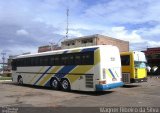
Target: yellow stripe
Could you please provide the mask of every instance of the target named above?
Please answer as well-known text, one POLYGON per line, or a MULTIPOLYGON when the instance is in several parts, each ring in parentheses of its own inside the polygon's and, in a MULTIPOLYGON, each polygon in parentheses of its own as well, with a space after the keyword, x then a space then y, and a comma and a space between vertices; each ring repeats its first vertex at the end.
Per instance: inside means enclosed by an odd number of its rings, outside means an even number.
MULTIPOLYGON (((75 74, 80 73, 85 75, 86 73, 87 72, 100 62, 100 51, 98 48, 94 53, 94 65, 90 66, 82 66, 78 65, 75 69, 70 72, 71 73, 77 73, 75 74)), ((66 79, 67 77, 69 79, 71 84, 77 80, 80 76, 84 76, 82 75, 66 75, 66 79)))
POLYGON ((100 61, 100 50, 98 48, 94 53, 94 61, 95 65, 99 63, 100 61))
MULTIPOLYGON (((51 78, 53 74, 48 74, 44 77, 43 77, 42 81, 38 84, 41 86, 45 85, 45 83, 51 78)), ((62 66, 56 66, 48 73, 56 73, 61 67, 62 66)))
MULTIPOLYGON (((69 73, 74 73, 78 74, 78 73, 86 75, 85 74, 86 72, 90 70, 93 66, 79 66, 81 65, 78 66, 73 70, 69 73)), ((66 79, 67 77, 70 81, 72 83, 78 79, 81 75, 66 75, 66 79)))
POLYGON ((37 74, 34 75, 34 76, 29 83, 30 84, 31 84, 37 75, 41 72, 43 72, 41 71, 45 68, 43 67, 41 67, 37 74))
POLYGON ((112 78, 112 76, 108 69, 107 68, 106 72, 109 77, 112 78))

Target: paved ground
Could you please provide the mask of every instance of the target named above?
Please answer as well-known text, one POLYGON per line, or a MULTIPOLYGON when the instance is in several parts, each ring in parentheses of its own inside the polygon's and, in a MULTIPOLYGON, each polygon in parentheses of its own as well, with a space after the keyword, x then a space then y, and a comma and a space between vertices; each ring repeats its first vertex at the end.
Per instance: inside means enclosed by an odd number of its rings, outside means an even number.
POLYGON ((148 81, 149 82, 131 85, 103 92, 96 92, 98 93, 91 92, 87 92, 73 91, 69 92, 57 91, 50 89, 40 87, 24 86, 19 86, 13 83, 8 81, 2 82, 0 82, 0 106, 12 106, 33 107, 31 106, 40 107, 100 107, 105 106, 103 107, 120 106, 129 106, 127 107, 133 106, 137 107, 139 106, 160 107, 160 78, 150 78, 149 77, 148 81))

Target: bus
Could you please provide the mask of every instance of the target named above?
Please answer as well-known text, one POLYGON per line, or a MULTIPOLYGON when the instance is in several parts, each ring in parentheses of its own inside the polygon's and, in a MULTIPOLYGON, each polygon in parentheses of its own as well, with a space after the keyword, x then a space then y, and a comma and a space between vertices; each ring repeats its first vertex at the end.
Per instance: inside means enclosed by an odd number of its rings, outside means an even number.
POLYGON ((131 51, 133 52, 122 52, 120 53, 121 57, 122 71, 122 81, 126 84, 130 83, 145 82, 147 81, 147 70, 146 63, 147 63, 145 55, 143 52, 135 51, 131 51))
POLYGON ((67 91, 71 90, 90 91, 102 91, 118 87, 123 86, 122 78, 121 73, 121 65, 119 49, 117 47, 109 45, 103 45, 99 46, 95 46, 83 47, 69 49, 59 50, 33 54, 23 55, 18 56, 12 60, 12 72, 13 82, 15 82, 21 85, 22 84, 27 84, 39 86, 52 87, 52 88, 58 90, 56 89, 67 91))

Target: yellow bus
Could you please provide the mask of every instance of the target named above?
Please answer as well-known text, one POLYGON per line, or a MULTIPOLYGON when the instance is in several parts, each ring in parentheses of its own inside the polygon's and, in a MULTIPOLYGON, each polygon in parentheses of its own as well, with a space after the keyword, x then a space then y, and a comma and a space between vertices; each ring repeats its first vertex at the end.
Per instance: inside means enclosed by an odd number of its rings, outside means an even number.
POLYGON ((122 81, 126 84, 130 83, 145 82, 147 81, 147 72, 146 63, 147 63, 145 55, 143 52, 135 51, 131 51, 133 52, 121 52, 121 56, 122 72, 122 81))

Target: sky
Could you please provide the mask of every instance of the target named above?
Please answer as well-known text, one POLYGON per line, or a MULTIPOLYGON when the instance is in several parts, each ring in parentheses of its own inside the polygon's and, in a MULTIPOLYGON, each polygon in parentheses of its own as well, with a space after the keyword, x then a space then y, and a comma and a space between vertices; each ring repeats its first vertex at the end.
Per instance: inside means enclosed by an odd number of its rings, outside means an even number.
MULTIPOLYGON (((144 50, 148 47, 156 47, 160 46, 160 0, 0 0, 0 52, 7 52, 6 56, 9 55, 15 55, 30 52, 34 53, 38 51, 38 47, 44 45, 50 44, 50 42, 54 43, 58 43, 65 37, 66 29, 66 9, 69 8, 69 38, 73 38, 95 34, 99 34, 108 36, 127 41, 129 41, 130 45, 130 50, 144 50)), ((0 60, 1 63, 1 57, 0 60)))

